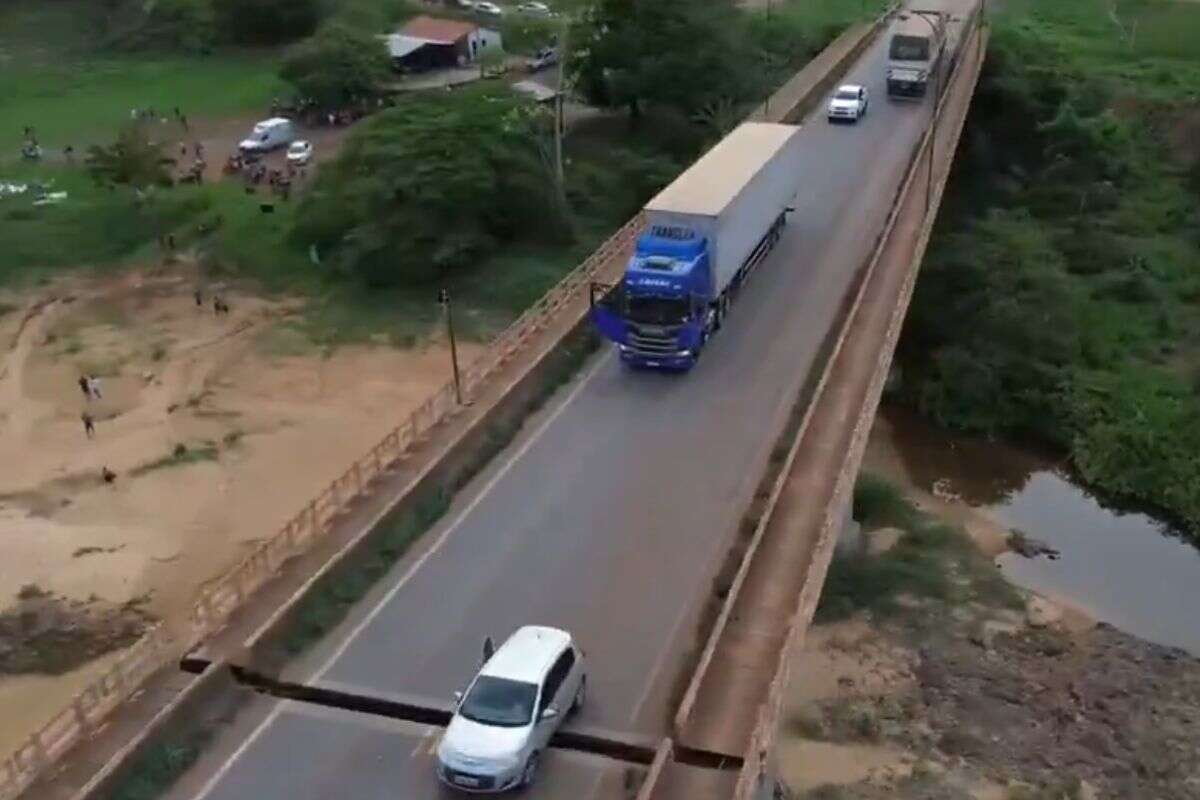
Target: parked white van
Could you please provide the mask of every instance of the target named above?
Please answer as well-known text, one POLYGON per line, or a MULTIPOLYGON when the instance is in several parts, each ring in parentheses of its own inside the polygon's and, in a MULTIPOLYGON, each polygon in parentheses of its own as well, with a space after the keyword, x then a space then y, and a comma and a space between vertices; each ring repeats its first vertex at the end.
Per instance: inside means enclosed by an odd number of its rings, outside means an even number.
POLYGON ((239 144, 239 149, 244 152, 250 152, 263 153, 290 145, 297 137, 297 132, 292 122, 286 118, 276 117, 255 124, 252 133, 239 144))

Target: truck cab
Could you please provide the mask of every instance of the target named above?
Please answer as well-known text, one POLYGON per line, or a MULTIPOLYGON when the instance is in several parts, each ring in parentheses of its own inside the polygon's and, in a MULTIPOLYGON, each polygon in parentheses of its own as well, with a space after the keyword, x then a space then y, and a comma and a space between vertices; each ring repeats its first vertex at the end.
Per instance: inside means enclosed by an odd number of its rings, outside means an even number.
POLYGON ((926 94, 930 77, 939 67, 945 36, 945 16, 939 10, 921 10, 902 14, 894 25, 889 40, 887 75, 887 94, 893 98, 921 98, 926 94))
POLYGON ((797 126, 754 122, 743 123, 655 196, 642 209, 646 225, 617 285, 592 285, 592 319, 599 333, 616 344, 621 360, 630 366, 679 371, 692 367, 712 334, 722 327, 726 313, 744 281, 779 239, 800 178, 802 157, 797 126))
POLYGON ((617 343, 622 361, 652 367, 685 369, 693 365, 714 323, 710 300, 714 293, 706 240, 690 229, 677 226, 653 226, 639 238, 622 280, 602 301, 593 307, 593 319, 603 335, 617 343))

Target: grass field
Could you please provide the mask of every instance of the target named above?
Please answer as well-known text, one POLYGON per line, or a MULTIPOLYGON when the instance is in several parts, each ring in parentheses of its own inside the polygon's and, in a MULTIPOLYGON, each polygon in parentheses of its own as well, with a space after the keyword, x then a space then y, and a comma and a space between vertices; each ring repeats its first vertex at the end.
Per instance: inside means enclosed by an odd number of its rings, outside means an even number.
MULTIPOLYGON (((27 195, 0 200, 0 286, 44 281, 60 270, 78 268, 108 270, 158 261, 156 236, 171 232, 183 248, 200 256, 204 270, 214 278, 251 281, 265 291, 298 293, 310 299, 307 312, 280 341, 331 347, 344 342, 371 340, 410 344, 426 335, 439 318, 435 285, 416 285, 385 291, 369 290, 325 265, 314 264, 305 246, 292 237, 295 203, 278 205, 274 214, 261 214, 257 197, 245 195, 237 181, 156 191, 149 202, 138 204, 129 188, 99 189, 79 168, 69 168, 56 159, 35 166, 15 160, 24 125, 34 125, 43 144, 52 150, 70 142, 80 154, 90 143, 109 140, 134 107, 180 108, 192 119, 217 120, 267 106, 272 96, 286 93, 275 77, 278 51, 252 53, 221 51, 207 57, 179 57, 148 53, 115 53, 98 50, 82 0, 10 0, 0 11, 0 54, 8 73, 0 104, 7 125, 0 131, 0 180, 39 181, 70 195, 63 205, 33 208, 27 195), (219 217, 223 222, 216 233, 200 238, 196 228, 219 217)), ((481 257, 473 268, 448 275, 443 283, 455 296, 461 335, 483 339, 515 318, 639 208, 646 198, 683 168, 713 135, 685 118, 656 121, 637 130, 617 115, 573 132, 567 143, 567 191, 572 201, 576 238, 566 245, 511 244, 481 257)), ((840 26, 883 5, 883 0, 799 0, 774 3, 772 13, 787 30, 802 33, 803 45, 793 56, 817 49, 840 26)), ((335 12, 366 25, 389 24, 413 9, 401 0, 346 0, 335 12)), ((780 76, 791 66, 780 62, 780 76)))
POLYGON ((171 109, 176 105, 193 119, 225 116, 265 108, 283 88, 276 75, 278 52, 222 52, 207 56, 183 57, 158 54, 122 54, 97 51, 93 40, 85 0, 7 0, 0 10, 0 64, 3 70, 0 92, 0 165, 16 157, 26 124, 34 127, 43 146, 54 149, 70 144, 81 151, 88 145, 109 139, 133 108, 171 109))

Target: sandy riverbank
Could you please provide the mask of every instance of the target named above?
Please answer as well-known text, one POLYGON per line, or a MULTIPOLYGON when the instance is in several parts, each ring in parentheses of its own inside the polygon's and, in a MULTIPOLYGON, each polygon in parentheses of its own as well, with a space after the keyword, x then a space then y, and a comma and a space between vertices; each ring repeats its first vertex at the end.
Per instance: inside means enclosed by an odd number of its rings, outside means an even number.
MULTIPOLYGON (((1099 798, 1190 800, 1200 797, 1200 661, 1178 650, 1151 644, 1092 620, 1086 611, 1000 583, 990 559, 1003 550, 1008 531, 993 520, 944 493, 939 495, 913 484, 893 447, 886 421, 874 429, 866 468, 896 483, 932 526, 943 520, 964 529, 957 542, 934 544, 950 590, 945 596, 901 583, 894 610, 886 614, 864 610, 838 621, 814 626, 795 664, 778 752, 781 776, 796 797, 823 800, 894 798, 918 800, 1092 800, 1099 798)), ((878 545, 866 558, 889 559, 889 549, 878 545)), ((904 558, 923 554, 909 539, 904 558)))
MULTIPOLYGON (((232 312, 215 317, 210 305, 213 286, 199 309, 192 300, 197 277, 181 266, 169 272, 132 271, 103 279, 77 278, 27 294, 2 297, 9 312, 0 317, 0 539, 0 630, 6 640, 45 628, 118 628, 156 619, 181 624, 198 590, 233 566, 251 546, 268 536, 449 378, 449 356, 436 342, 413 350, 355 346, 328 355, 301 343, 286 323, 299 310, 296 302, 256 297, 228 287, 221 291, 232 312), (99 375, 101 398, 87 399, 76 382, 83 373, 99 375), (87 412, 95 419, 95 438, 86 437, 80 414, 87 412), (111 485, 100 477, 105 466, 117 474, 111 485)), ((21 702, 5 703, 0 750, 5 752, 70 697, 96 666, 51 659, 57 677, 41 675, 36 660, 11 663, 0 681, 0 697, 20 695, 21 702)), ((462 355, 469 360, 479 349, 467 344, 462 355)))

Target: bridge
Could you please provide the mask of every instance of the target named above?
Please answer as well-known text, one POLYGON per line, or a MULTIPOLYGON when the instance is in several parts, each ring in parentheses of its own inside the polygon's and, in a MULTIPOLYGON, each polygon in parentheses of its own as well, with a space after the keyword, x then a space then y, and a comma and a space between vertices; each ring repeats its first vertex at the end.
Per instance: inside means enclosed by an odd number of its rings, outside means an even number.
MULTIPOLYGON (((731 311, 731 320, 686 377, 628 371, 604 348, 525 423, 513 441, 456 493, 448 511, 330 634, 311 650, 283 664, 261 655, 287 611, 233 623, 188 660, 202 674, 196 698, 238 677, 237 711, 168 796, 204 800, 436 797, 443 793, 434 775, 433 752, 454 695, 471 677, 483 639, 534 622, 568 628, 584 646, 589 660, 589 703, 556 740, 529 797, 618 798, 771 797, 774 747, 780 704, 789 684, 788 656, 804 640, 837 538, 847 519, 850 493, 986 48, 987 29, 973 0, 954 4, 953 66, 941 76, 937 102, 891 103, 885 98, 883 21, 850 32, 755 114, 757 118, 792 121, 824 97, 834 78, 866 85, 874 97, 868 116, 853 128, 826 125, 819 112, 799 132, 805 158, 792 220, 731 311)), ((381 500, 391 485, 416 486, 420 477, 380 475, 367 500, 329 527, 365 528, 395 510, 396 498, 381 500)), ((576 327, 583 312, 574 294, 536 334, 552 344, 576 327)), ((495 398, 521 386, 519 375, 479 394, 460 420, 481 419, 495 398)), ((618 270, 637 220, 608 246, 606 264, 618 270)), ((90 791, 117 773, 111 769, 84 788, 90 791)), ((313 586, 299 583, 291 602, 313 586)), ((519 358, 503 369, 520 373, 519 358)))

